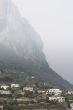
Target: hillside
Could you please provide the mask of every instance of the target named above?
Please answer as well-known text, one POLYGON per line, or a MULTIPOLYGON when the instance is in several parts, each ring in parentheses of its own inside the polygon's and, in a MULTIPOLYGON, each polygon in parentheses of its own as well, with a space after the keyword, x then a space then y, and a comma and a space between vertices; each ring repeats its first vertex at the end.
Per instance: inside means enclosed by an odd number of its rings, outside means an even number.
POLYGON ((34 82, 40 82, 47 83, 64 88, 69 88, 73 87, 70 83, 65 80, 60 76, 53 70, 50 68, 46 60, 45 56, 43 52, 43 44, 40 37, 34 30, 32 27, 25 18, 22 18, 18 10, 15 5, 7 0, 2 0, 4 1, 3 3, 0 1, 2 5, 3 9, 1 13, 3 13, 2 18, 0 13, 0 24, 1 22, 0 29, 0 71, 1 69, 0 76, 0 82, 16 81, 20 82, 20 83, 25 81, 27 77, 31 77, 34 76, 35 78, 34 82), (8 7, 5 8, 5 6, 4 2, 7 2, 8 6, 8 7), (7 11, 4 11, 5 10, 7 11))

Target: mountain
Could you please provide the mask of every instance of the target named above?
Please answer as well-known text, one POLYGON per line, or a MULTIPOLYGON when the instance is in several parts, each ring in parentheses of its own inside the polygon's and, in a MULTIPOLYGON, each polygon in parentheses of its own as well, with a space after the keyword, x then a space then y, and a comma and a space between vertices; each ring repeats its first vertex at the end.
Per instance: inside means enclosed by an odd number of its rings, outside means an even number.
POLYGON ((43 44, 40 37, 34 30, 32 27, 25 18, 22 18, 17 8, 13 3, 8 0, 2 0, 4 1, 0 1, 0 36, 0 70, 0 82, 16 81, 21 82, 25 82, 26 79, 30 79, 27 77, 31 77, 34 76, 34 81, 39 82, 41 82, 51 84, 59 87, 66 88, 71 88, 73 87, 70 83, 65 80, 60 76, 53 70, 50 68, 46 60, 45 56, 43 52, 43 44))

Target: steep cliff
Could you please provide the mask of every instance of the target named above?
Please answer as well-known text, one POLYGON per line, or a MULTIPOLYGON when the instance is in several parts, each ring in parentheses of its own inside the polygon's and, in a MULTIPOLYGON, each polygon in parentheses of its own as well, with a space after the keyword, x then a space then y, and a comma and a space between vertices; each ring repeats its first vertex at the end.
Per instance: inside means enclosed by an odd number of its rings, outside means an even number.
MULTIPOLYGON (((54 71, 50 68, 45 58, 45 56, 43 52, 43 45, 39 35, 35 32, 31 25, 28 23, 26 19, 22 18, 17 8, 11 3, 7 0, 8 8, 5 8, 4 3, 2 3, 3 10, 5 9, 6 11, 0 12, 5 14, 1 15, 0 13, 0 16, 2 16, 0 20, 0 54, 0 67, 1 71, 5 71, 5 73, 3 72, 0 73, 0 81, 8 81, 2 78, 14 78, 12 79, 16 80, 16 78, 20 78, 17 80, 21 82, 23 79, 23 82, 26 78, 26 76, 34 76, 36 81, 46 82, 47 83, 58 86, 63 87, 70 88, 73 86, 66 81, 61 77, 54 71), (4 70, 12 70, 18 71, 17 77, 15 77, 17 75, 13 73, 11 72, 10 72, 11 74, 8 73, 4 70), (21 78, 22 76, 22 80, 21 78), (24 72, 21 72, 22 71, 24 72)), ((7 2, 5 0, 3 1, 7 2)))

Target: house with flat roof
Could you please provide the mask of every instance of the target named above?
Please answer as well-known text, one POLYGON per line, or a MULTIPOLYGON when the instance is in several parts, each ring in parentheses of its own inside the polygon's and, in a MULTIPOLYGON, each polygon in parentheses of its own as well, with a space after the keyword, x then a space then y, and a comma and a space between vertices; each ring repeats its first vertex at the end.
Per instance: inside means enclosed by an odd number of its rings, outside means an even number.
POLYGON ((27 91, 32 92, 34 91, 34 88, 32 87, 23 87, 23 91, 27 91))
POLYGON ((17 89, 20 88, 20 84, 11 84, 11 88, 13 89, 17 89))
POLYGON ((57 96, 62 94, 62 90, 58 89, 54 88, 56 89, 49 89, 46 93, 46 94, 53 95, 57 96))
POLYGON ((56 101, 61 102, 65 102, 65 97, 59 97, 51 96, 53 97, 49 97, 49 101, 56 101))
POLYGON ((1 85, 1 87, 0 88, 6 90, 11 86, 5 85, 1 85))

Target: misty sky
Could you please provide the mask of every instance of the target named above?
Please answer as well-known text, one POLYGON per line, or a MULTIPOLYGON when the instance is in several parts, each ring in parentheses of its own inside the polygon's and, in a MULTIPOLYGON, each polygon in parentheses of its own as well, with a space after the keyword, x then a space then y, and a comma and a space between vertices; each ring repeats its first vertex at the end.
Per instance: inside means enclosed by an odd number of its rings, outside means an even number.
POLYGON ((14 1, 19 8, 20 11, 22 16, 25 17, 34 28, 41 36, 42 39, 44 43, 44 50, 46 54, 46 56, 50 66, 57 72, 65 78, 72 82, 73 84, 73 78, 72 80, 73 72, 73 0, 11 0, 14 1))

